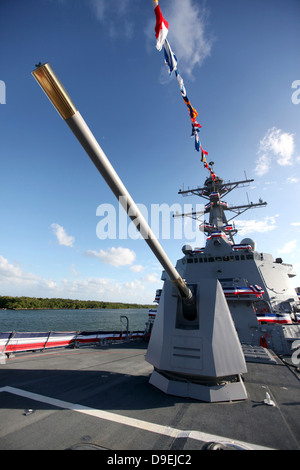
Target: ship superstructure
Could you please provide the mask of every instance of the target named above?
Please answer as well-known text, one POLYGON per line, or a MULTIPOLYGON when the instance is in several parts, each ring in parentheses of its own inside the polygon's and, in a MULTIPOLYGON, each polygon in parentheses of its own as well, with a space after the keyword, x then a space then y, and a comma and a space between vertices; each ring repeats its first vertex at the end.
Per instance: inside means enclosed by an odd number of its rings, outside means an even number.
POLYGON ((206 245, 202 248, 193 248, 189 245, 184 245, 182 249, 185 256, 177 261, 176 268, 182 277, 189 284, 197 282, 202 278, 211 278, 218 279, 221 284, 241 342, 270 347, 278 353, 288 354, 291 350, 292 340, 298 338, 300 326, 300 305, 298 295, 290 280, 296 275, 292 265, 283 263, 281 258, 274 259, 272 255, 258 251, 255 242, 249 238, 244 238, 239 245, 235 243, 234 237, 238 232, 232 220, 239 215, 249 209, 266 206, 267 203, 259 199, 259 202, 240 205, 230 205, 224 201, 224 197, 235 188, 247 185, 253 181, 248 179, 234 182, 225 182, 220 178, 208 177, 202 187, 178 191, 183 196, 194 195, 208 200, 203 212, 191 212, 187 214, 176 215, 173 217, 190 217, 201 221, 199 228, 206 234, 206 245), (208 219, 203 221, 203 216, 208 219))

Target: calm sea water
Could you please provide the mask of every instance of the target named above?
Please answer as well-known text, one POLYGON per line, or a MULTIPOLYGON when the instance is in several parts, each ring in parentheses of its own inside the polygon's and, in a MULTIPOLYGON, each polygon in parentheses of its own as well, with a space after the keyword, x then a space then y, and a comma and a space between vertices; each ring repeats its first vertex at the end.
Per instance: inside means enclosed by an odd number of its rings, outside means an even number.
POLYGON ((123 315, 127 316, 129 321, 129 330, 144 330, 148 317, 148 309, 81 309, 83 310, 71 309, 66 310, 62 309, 60 310, 0 310, 0 332, 5 332, 14 330, 21 332, 74 331, 82 331, 109 330, 126 331, 126 320, 119 317, 123 315))

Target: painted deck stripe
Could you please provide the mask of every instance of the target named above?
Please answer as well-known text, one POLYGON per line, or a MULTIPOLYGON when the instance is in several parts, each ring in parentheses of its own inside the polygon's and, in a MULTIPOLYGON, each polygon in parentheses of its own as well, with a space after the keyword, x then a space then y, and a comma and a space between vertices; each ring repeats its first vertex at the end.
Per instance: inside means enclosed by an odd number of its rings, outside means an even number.
POLYGON ((6 386, 1 388, 0 389, 0 393, 5 392, 20 396, 44 403, 60 408, 67 409, 105 420, 151 432, 175 438, 189 438, 205 442, 217 442, 219 443, 239 446, 244 449, 255 450, 271 450, 270 448, 248 443, 243 441, 234 440, 224 437, 198 431, 190 430, 186 431, 141 420, 102 410, 95 409, 78 404, 74 404, 69 402, 26 391, 14 387, 6 386))

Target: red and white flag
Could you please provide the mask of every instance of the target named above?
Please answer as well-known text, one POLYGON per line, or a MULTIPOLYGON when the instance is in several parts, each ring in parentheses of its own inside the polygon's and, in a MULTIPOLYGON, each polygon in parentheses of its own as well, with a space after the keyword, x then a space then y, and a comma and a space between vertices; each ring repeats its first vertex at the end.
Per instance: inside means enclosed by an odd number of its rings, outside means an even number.
POLYGON ((160 51, 162 48, 168 33, 169 25, 168 23, 162 15, 158 0, 152 0, 153 5, 156 18, 155 35, 157 40, 156 44, 156 48, 160 51))

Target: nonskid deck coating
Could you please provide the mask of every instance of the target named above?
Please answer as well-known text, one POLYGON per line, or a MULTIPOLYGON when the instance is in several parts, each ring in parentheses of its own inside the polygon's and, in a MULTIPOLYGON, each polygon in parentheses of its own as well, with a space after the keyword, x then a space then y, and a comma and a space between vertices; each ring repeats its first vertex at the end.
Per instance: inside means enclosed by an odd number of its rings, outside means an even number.
POLYGON ((205 403, 190 399, 168 396, 147 383, 153 369, 145 360, 146 344, 141 342, 114 346, 105 349, 89 348, 17 355, 0 366, 0 449, 68 449, 85 442, 102 449, 115 450, 202 450, 207 442, 234 442, 236 446, 247 448, 300 449, 300 384, 298 376, 279 360, 274 364, 247 363, 248 371, 244 376, 248 397, 246 401, 230 403, 205 403), (268 406, 263 402, 268 391, 276 406, 268 406))

